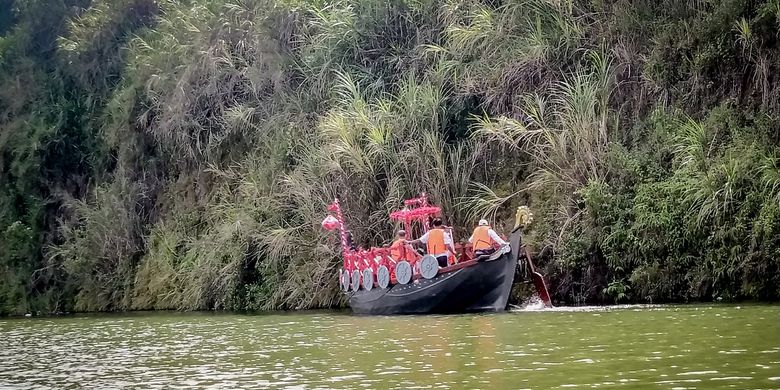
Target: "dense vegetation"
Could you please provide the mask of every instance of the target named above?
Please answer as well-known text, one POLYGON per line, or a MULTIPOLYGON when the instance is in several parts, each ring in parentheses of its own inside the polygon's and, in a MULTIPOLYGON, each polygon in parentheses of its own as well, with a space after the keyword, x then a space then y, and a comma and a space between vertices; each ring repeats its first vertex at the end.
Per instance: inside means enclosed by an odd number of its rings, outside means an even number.
POLYGON ((529 204, 537 217, 527 237, 546 273, 555 299, 571 303, 627 301, 648 302, 724 299, 779 299, 780 289, 780 1, 710 0, 513 0, 380 1, 376 0, 0 0, 0 313, 144 309, 253 309, 322 307, 343 304, 337 293, 335 238, 318 228, 328 202, 339 195, 358 242, 377 245, 393 231, 385 215, 403 199, 424 191, 444 207, 449 222, 468 229, 481 215, 495 219, 499 228, 507 228, 515 205, 529 204))

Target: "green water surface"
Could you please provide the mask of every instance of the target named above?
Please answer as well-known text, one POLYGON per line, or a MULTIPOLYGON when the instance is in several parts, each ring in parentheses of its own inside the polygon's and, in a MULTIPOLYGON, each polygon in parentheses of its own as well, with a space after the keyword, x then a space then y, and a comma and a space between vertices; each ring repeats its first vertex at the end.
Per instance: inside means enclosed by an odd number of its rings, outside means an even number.
POLYGON ((119 315, 81 315, 63 318, 0 319, 0 388, 279 388, 302 389, 325 388, 349 389, 422 388, 538 389, 576 388, 749 389, 780 389, 780 307, 773 305, 703 305, 699 306, 635 306, 522 311, 484 315, 364 317, 343 313, 312 313, 245 315, 194 313, 142 313, 119 315))

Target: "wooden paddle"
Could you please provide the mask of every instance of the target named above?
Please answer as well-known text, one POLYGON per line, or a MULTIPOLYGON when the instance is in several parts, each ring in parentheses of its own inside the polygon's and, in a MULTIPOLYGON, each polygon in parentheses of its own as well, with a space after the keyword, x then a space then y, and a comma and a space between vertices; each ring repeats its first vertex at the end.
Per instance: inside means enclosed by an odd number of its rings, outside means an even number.
MULTIPOLYGON (((521 247, 525 254, 529 268, 532 281, 534 284, 540 298, 545 306, 546 307, 552 307, 550 295, 543 277, 536 269, 532 261, 529 250, 526 246, 521 244, 520 235, 517 235, 517 242, 512 242, 512 245, 517 245, 521 247)), ((515 225, 512 232, 515 233, 532 222, 533 218, 533 213, 525 206, 520 206, 516 212, 516 216, 515 225)), ((519 262, 520 256, 519 247, 517 247, 518 252, 514 253, 519 262)))
POLYGON ((538 272, 536 270, 527 247, 524 246, 524 250, 528 264, 530 272, 531 278, 534 284, 540 298, 545 306, 546 307, 553 307, 547 287, 542 275, 538 272))

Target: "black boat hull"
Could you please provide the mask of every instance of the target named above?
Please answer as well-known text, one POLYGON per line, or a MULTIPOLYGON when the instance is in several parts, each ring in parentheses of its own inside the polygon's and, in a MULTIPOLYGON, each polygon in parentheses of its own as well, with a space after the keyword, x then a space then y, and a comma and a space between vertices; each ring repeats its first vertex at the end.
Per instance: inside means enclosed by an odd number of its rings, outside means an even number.
POLYGON ((397 284, 384 289, 375 288, 370 291, 362 290, 348 293, 350 305, 354 313, 376 315, 437 313, 488 312, 502 311, 506 309, 516 269, 520 243, 520 233, 515 231, 510 238, 511 251, 494 260, 483 261, 466 267, 447 272, 441 272, 431 279, 418 279, 405 285, 397 284))

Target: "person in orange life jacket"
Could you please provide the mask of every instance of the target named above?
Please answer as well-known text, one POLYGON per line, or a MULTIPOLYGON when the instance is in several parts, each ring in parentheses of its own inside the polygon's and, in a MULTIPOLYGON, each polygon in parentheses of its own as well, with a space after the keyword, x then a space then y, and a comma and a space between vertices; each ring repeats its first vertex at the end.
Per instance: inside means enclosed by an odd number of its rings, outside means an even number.
POLYGON ((504 246, 508 245, 489 225, 485 219, 481 219, 468 241, 472 244, 476 256, 481 256, 495 252, 494 243, 504 246))
POLYGON ((405 230, 399 230, 396 235, 396 239, 390 247, 390 253, 392 258, 397 261, 405 260, 408 261, 412 260, 414 257, 411 249, 406 247, 407 243, 405 230))
POLYGON ((442 220, 437 218, 432 221, 433 228, 418 239, 410 242, 414 243, 420 242, 427 245, 427 253, 433 255, 437 260, 440 267, 446 267, 448 264, 448 257, 450 252, 455 253, 453 242, 451 235, 443 229, 442 220))

